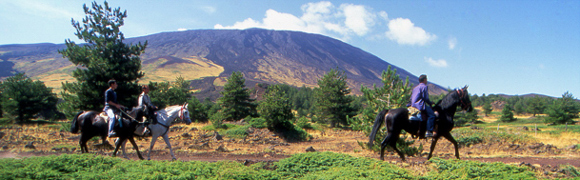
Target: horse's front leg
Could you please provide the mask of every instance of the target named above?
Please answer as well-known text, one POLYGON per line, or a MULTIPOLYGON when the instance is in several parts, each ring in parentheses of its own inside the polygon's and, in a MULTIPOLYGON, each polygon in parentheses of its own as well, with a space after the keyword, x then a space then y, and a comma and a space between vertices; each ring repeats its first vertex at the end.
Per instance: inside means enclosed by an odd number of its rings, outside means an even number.
POLYGON ((115 148, 113 152, 112 157, 116 157, 116 155, 119 149, 123 142, 124 140, 125 142, 125 138, 121 138, 121 137, 117 139, 115 144, 115 148))
POLYGON ((163 134, 163 138, 165 142, 166 143, 168 148, 169 148, 171 156, 172 156, 172 160, 176 160, 178 158, 176 158, 172 149, 172 147, 169 140, 169 138, 167 132, 164 136, 163 134))
POLYGON ((429 160, 432 156, 432 154, 434 150, 438 140, 440 137, 440 133, 439 135, 438 133, 434 135, 433 138, 432 143, 431 145, 429 154, 427 160, 429 160))
MULTIPOLYGON (((138 157, 142 160, 144 159, 141 154, 135 141, 133 137, 130 137, 129 140, 133 146, 137 153, 138 157)), ((123 147, 125 144, 124 142, 123 147)), ((123 149, 124 151, 124 146, 123 149)))
POLYGON ((458 144, 456 140, 454 138, 450 133, 447 133, 442 136, 445 137, 447 139, 454 145, 455 149, 455 155, 457 159, 460 159, 459 155, 458 144))
MULTIPOLYGON (((127 156, 126 149, 126 142, 128 141, 124 140, 121 145, 121 149, 123 154, 123 157, 127 159, 131 159, 127 156)), ((115 140, 117 141, 120 139, 115 140)))
POLYGON ((159 134, 157 133, 152 132, 152 137, 150 146, 149 151, 147 155, 148 159, 147 157, 147 160, 151 160, 150 156, 152 151, 153 151, 154 146, 156 141, 159 136, 159 134))

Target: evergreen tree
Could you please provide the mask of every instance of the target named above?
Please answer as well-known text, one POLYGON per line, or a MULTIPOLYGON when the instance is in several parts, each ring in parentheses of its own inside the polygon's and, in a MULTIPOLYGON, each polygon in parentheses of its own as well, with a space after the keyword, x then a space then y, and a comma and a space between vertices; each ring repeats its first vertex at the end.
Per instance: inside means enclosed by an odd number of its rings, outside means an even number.
POLYGON ((503 122, 509 122, 514 121, 517 119, 515 118, 514 117, 514 113, 513 115, 512 108, 508 105, 506 104, 502 110, 502 115, 499 120, 503 122))
POLYGON ((347 78, 345 72, 332 69, 317 82, 319 87, 315 89, 316 95, 316 99, 315 103, 317 108, 317 117, 319 122, 330 123, 331 127, 335 127, 339 124, 348 125, 347 118, 356 115, 356 111, 351 104, 354 99, 352 96, 348 95, 351 91, 348 86, 346 80, 347 78))
POLYGON ((3 108, 4 113, 16 118, 20 122, 27 121, 43 110, 51 110, 56 107, 57 99, 56 95, 51 92, 51 88, 46 87, 44 83, 40 81, 34 81, 20 72, 14 76, 8 78, 0 83, 0 90, 1 94, 0 103, 3 108))
POLYGON ((267 92, 264 96, 264 98, 258 107, 258 112, 262 118, 266 119, 267 127, 273 130, 279 129, 288 130, 293 128, 291 121, 294 117, 291 110, 291 103, 286 95, 281 89, 279 85, 269 86, 267 92))
MULTIPOLYGON (((387 70, 388 71, 383 71, 381 76, 382 80, 383 86, 379 88, 374 84, 372 89, 362 86, 361 89, 367 101, 367 107, 372 109, 376 113, 385 109, 390 109, 402 107, 405 107, 409 101, 411 94, 412 88, 407 77, 404 81, 396 74, 397 70, 393 68, 392 70, 390 65, 387 70)), ((374 119, 370 120, 373 121, 374 119)))
POLYGON ((63 83, 61 95, 64 100, 64 103, 59 104, 59 108, 70 117, 79 110, 99 110, 103 108, 104 104, 104 92, 109 87, 107 83, 109 79, 116 79, 118 86, 116 90, 119 103, 129 107, 136 104, 140 89, 137 81, 145 75, 141 71, 141 62, 139 55, 144 52, 147 42, 145 44, 131 45, 123 43, 124 35, 119 29, 124 23, 124 19, 127 15, 126 11, 122 12, 120 8, 112 9, 105 0, 104 6, 93 2, 90 9, 84 4, 83 8, 86 15, 81 24, 73 19, 72 24, 76 31, 75 35, 80 39, 85 41, 87 44, 78 45, 69 39, 65 41, 67 48, 58 52, 74 64, 81 67, 73 71, 73 76, 77 82, 69 82, 63 83))
POLYGON ((536 114, 540 114, 544 112, 544 110, 546 107, 546 101, 542 98, 538 96, 536 96, 532 98, 529 98, 527 105, 527 111, 528 113, 532 113, 535 118, 536 114))
POLYGON ((493 109, 490 103, 485 103, 483 106, 483 111, 486 117, 491 113, 493 109))
POLYGON ((544 118, 546 123, 557 124, 562 124, 569 123, 573 122, 573 119, 579 117, 580 106, 576 99, 575 99, 571 93, 567 92, 562 95, 562 98, 556 100, 548 107, 547 111, 548 117, 544 118))
POLYGON ((180 105, 185 103, 191 96, 189 85, 187 81, 186 82, 182 76, 177 77, 175 82, 169 83, 171 82, 159 82, 161 83, 153 82, 149 82, 149 86, 150 90, 149 94, 152 103, 160 108, 164 108, 168 106, 175 105, 180 105))
POLYGON ((221 108, 221 112, 223 116, 224 120, 238 120, 246 117, 249 115, 255 116, 256 112, 256 108, 257 104, 253 103, 254 99, 250 99, 250 93, 246 87, 242 72, 233 72, 231 76, 228 78, 227 82, 224 87, 224 89, 221 93, 222 97, 218 98, 218 103, 221 108))

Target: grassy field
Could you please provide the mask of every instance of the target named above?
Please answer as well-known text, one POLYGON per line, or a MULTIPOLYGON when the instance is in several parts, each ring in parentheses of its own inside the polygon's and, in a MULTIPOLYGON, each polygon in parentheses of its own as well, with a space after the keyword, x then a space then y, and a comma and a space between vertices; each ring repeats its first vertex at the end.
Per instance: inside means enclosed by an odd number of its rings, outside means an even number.
MULTIPOLYGON (((187 154, 214 153, 218 152, 217 147, 223 147, 227 151, 218 153, 226 155, 265 154, 261 159, 268 159, 269 154, 283 154, 291 157, 275 162, 261 160, 254 164, 244 166, 243 162, 233 161, 203 162, 192 160, 171 162, 165 161, 158 157, 152 157, 154 161, 129 161, 118 158, 104 157, 100 155, 109 155, 112 150, 98 146, 101 139, 93 138, 89 143, 90 154, 78 155, 78 134, 69 134, 70 122, 66 120, 55 122, 38 121, 32 124, 14 125, 6 118, 1 118, 0 123, 0 154, 13 154, 12 158, 2 158, 0 177, 17 178, 51 178, 62 179, 79 178, 100 179, 103 174, 119 177, 137 177, 147 179, 187 179, 193 177, 204 179, 286 179, 290 178, 305 179, 364 179, 372 177, 395 179, 450 179, 491 178, 514 179, 557 178, 580 178, 578 167, 563 164, 557 165, 545 165, 541 164, 523 165, 523 163, 507 164, 499 162, 489 163, 472 160, 454 160, 453 155, 453 145, 445 140, 439 141, 434 155, 436 159, 424 162, 431 141, 417 141, 410 146, 423 146, 423 153, 409 162, 400 162, 397 156, 391 152, 387 153, 388 162, 378 161, 378 154, 360 146, 358 142, 365 142, 369 139, 361 132, 337 128, 330 128, 317 124, 312 125, 316 128, 307 130, 311 137, 308 142, 287 142, 265 128, 255 128, 242 124, 228 124, 228 129, 215 129, 208 123, 177 124, 172 127, 169 134, 175 153, 183 155, 187 154), (215 140, 215 131, 224 136, 224 140, 215 140), (308 147, 313 147, 318 153, 304 153, 308 147), (26 148, 31 142, 34 148, 26 148), (46 156, 53 154, 59 156, 46 156)), ((580 159, 580 128, 577 124, 571 125, 548 125, 543 123, 542 117, 516 116, 519 120, 509 123, 497 122, 498 113, 494 112, 488 117, 483 118, 484 123, 456 128, 452 132, 460 145, 460 156, 465 159, 494 158, 514 158, 525 157, 551 159, 580 159)), ((150 138, 138 138, 137 142, 142 152, 148 152, 150 138)), ((158 153, 167 155, 168 151, 161 139, 152 151, 158 153)), ((131 158, 135 158, 134 149, 128 148, 131 158)))

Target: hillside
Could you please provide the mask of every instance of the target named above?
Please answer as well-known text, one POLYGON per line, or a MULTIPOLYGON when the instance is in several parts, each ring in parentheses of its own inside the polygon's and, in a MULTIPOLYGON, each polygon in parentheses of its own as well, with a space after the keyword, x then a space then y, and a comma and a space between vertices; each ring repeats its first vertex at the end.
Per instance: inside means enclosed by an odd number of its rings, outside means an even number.
MULTIPOLYGON (((321 35, 290 31, 279 31, 259 29, 249 29, 245 30, 196 30, 176 32, 166 32, 141 37, 125 39, 126 43, 135 43, 149 41, 145 52, 141 57, 143 61, 142 69, 147 76, 140 81, 144 83, 151 81, 173 81, 177 76, 181 76, 188 80, 207 82, 208 78, 214 81, 209 87, 193 87, 202 91, 218 88, 233 71, 242 71, 250 88, 256 83, 282 83, 296 86, 317 87, 317 80, 332 68, 337 68, 346 72, 348 79, 348 84, 356 94, 360 93, 360 85, 369 86, 373 84, 382 85, 380 78, 381 72, 391 64, 369 53, 341 41, 321 35)), ((0 78, 4 78, 18 72, 24 72, 30 77, 44 81, 51 87, 58 88, 63 81, 72 81, 71 72, 75 67, 56 51, 66 47, 62 44, 28 44, 26 45, 0 45, 0 57, 3 70, 0 78)), ((402 78, 408 77, 413 85, 418 83, 416 76, 392 64, 402 78)), ((444 88, 432 83, 431 94, 439 94, 445 92, 444 88)), ((192 85, 201 83, 192 81, 192 85)))

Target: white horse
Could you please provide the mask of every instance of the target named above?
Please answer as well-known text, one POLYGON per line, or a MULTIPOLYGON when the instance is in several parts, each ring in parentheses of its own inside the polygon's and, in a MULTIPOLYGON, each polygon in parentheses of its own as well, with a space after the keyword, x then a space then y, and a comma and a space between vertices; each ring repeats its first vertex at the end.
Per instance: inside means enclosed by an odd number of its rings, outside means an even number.
MULTIPOLYGON (((173 160, 177 159, 175 156, 170 143, 168 135, 169 129, 175 119, 179 118, 189 125, 192 122, 189 116, 188 107, 187 109, 188 104, 186 103, 183 105, 176 105, 170 106, 164 109, 156 111, 158 123, 154 124, 150 124, 146 127, 151 131, 152 138, 149 150, 147 157, 148 160, 151 160, 150 155, 153 148, 158 137, 162 136, 166 144, 170 151, 173 160)), ((139 135, 143 135, 145 132, 144 127, 138 128, 135 132, 139 135)), ((125 148, 126 140, 122 145, 122 149, 124 157, 128 159, 125 152, 125 148)))

